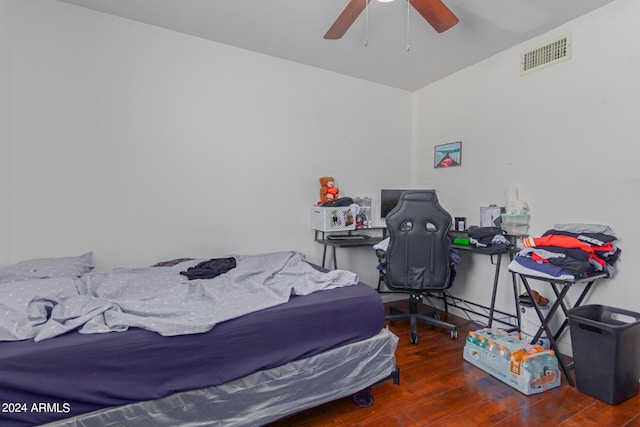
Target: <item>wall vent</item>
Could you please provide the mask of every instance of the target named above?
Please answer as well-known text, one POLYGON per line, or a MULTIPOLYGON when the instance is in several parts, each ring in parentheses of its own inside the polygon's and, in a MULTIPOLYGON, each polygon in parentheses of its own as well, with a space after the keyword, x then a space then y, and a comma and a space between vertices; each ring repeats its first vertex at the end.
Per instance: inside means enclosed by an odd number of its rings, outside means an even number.
POLYGON ((571 33, 553 40, 542 46, 526 51, 521 54, 521 68, 520 66, 521 75, 525 75, 532 72, 551 65, 570 59, 571 55, 571 33))

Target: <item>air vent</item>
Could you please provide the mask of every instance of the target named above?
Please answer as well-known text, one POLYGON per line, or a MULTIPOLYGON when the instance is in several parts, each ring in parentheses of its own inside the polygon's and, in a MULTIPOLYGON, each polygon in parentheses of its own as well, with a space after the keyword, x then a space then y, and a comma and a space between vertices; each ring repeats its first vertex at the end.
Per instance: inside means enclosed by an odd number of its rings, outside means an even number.
POLYGON ((522 53, 521 56, 521 75, 525 75, 532 72, 568 59, 571 57, 571 35, 569 34, 551 41, 544 45, 522 53))

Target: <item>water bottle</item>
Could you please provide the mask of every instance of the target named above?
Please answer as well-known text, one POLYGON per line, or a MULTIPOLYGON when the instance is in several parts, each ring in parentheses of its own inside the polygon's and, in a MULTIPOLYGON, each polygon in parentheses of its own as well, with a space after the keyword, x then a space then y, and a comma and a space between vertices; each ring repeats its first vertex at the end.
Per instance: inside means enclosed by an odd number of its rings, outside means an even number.
POLYGON ((532 375, 538 377, 542 375, 539 375, 542 370, 541 367, 542 367, 540 359, 538 355, 535 355, 530 358, 530 362, 529 369, 532 375))
POLYGON ((533 355, 530 359, 528 370, 530 374, 530 382, 529 384, 531 388, 539 388, 543 386, 543 376, 544 374, 543 369, 543 365, 538 355, 533 355))
POLYGON ((505 345, 499 345, 498 348, 500 357, 506 360, 509 360, 511 357, 511 352, 507 348, 505 345))
POLYGON ((495 334, 496 338, 499 339, 508 337, 508 333, 501 329, 496 329, 495 334))
POLYGON ((477 345, 481 347, 482 348, 486 348, 487 346, 487 341, 486 337, 482 336, 478 336, 477 338, 478 340, 477 345))
POLYGON ((521 361, 520 368, 520 375, 529 370, 530 361, 528 357, 523 357, 521 361))
POLYGON ((474 331, 469 331, 468 335, 467 336, 466 341, 470 343, 475 344, 477 343, 477 333, 474 331))
POLYGON ((487 343, 486 350, 493 354, 499 355, 499 352, 498 347, 495 341, 493 340, 488 340, 487 343))

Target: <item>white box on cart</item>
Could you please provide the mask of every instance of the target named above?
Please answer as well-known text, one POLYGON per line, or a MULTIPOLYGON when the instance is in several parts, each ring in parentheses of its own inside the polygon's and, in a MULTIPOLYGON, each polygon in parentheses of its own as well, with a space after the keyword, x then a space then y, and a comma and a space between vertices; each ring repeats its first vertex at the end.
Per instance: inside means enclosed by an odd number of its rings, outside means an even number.
POLYGON ((311 226, 313 229, 325 232, 355 230, 356 226, 355 218, 357 214, 353 204, 349 206, 330 207, 314 206, 311 209, 311 226))

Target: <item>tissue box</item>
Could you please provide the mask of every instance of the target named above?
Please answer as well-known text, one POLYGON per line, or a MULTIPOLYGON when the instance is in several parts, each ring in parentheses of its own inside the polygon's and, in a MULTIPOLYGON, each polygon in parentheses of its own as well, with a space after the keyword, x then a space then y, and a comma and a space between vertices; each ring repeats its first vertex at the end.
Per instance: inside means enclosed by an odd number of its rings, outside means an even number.
POLYGON ((491 205, 487 207, 480 207, 480 227, 494 227, 497 225, 493 222, 498 218, 500 218, 501 212, 505 212, 501 208, 495 205, 491 205))
POLYGON ((530 344, 500 330, 486 328, 481 330, 470 332, 464 348, 463 359, 476 366, 526 395, 536 394, 560 386, 561 381, 557 358, 552 350, 546 350, 539 346, 530 344))
POLYGON ((311 227, 316 230, 327 232, 334 231, 338 231, 355 230, 356 226, 355 215, 351 206, 329 207, 313 206, 311 209, 311 227))

